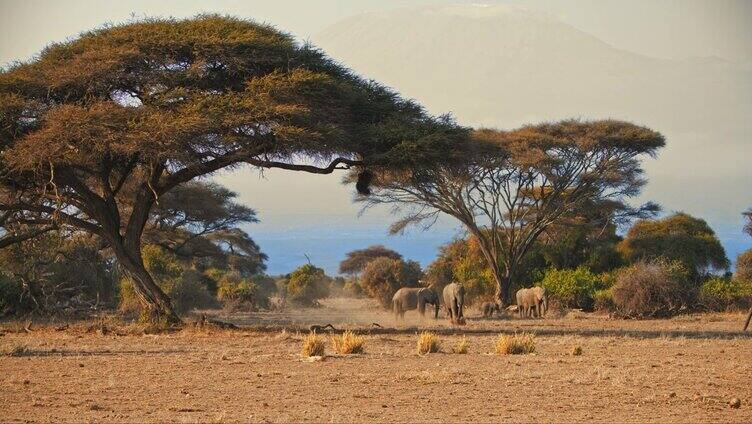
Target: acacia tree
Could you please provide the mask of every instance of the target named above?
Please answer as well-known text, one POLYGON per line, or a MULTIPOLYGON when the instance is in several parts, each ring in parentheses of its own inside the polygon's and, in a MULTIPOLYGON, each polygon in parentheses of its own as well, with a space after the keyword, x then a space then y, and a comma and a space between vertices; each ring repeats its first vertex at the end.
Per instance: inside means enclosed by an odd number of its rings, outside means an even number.
POLYGON ((368 264, 375 259, 382 257, 386 257, 391 259, 398 260, 402 260, 402 255, 395 251, 387 248, 382 245, 374 245, 363 249, 355 250, 347 253, 345 259, 339 263, 339 272, 344 274, 355 275, 360 274, 368 264))
POLYGON ((625 199, 638 194, 645 181, 639 159, 642 155, 654 156, 665 140, 662 135, 649 129, 624 122, 610 120, 589 122, 566 121, 524 127, 511 131, 479 130, 473 136, 476 145, 475 154, 463 165, 423 167, 401 172, 382 172, 374 178, 374 193, 364 200, 367 205, 390 204, 406 215, 392 226, 391 232, 399 232, 409 225, 427 221, 429 225, 443 213, 458 219, 477 240, 497 285, 496 298, 505 303, 510 300, 510 289, 522 260, 541 234, 558 221, 590 205, 597 205, 596 210, 611 211, 603 218, 619 222, 657 209, 655 204, 647 204, 639 208, 629 207, 625 199))
POLYGON ((407 166, 428 161, 466 131, 444 118, 431 118, 419 106, 374 83, 362 80, 315 49, 268 26, 233 18, 208 15, 186 20, 154 19, 94 30, 74 40, 49 46, 31 61, 11 66, 0 73, 0 212, 12 214, 12 220, 30 227, 66 226, 97 235, 112 248, 122 269, 131 277, 137 297, 152 315, 178 320, 168 298, 145 269, 141 254, 141 237, 154 205, 170 190, 197 177, 240 164, 323 174, 360 165, 359 191, 367 192, 370 169, 407 166))
POLYGON ((251 237, 239 227, 244 224, 257 223, 258 219, 254 210, 235 201, 237 194, 218 184, 199 181, 191 181, 177 187, 164 195, 153 209, 152 216, 149 220, 143 238, 145 242, 158 245, 181 258, 202 267, 228 268, 246 277, 264 271, 267 257, 251 237))

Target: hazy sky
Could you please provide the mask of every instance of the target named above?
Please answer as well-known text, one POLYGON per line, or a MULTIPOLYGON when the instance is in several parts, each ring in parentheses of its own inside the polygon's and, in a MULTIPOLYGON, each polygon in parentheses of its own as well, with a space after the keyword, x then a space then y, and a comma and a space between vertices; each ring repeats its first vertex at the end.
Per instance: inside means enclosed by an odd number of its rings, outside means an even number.
MULTIPOLYGON (((262 177, 258 172, 246 170, 218 176, 218 180, 240 193, 240 199, 258 210, 262 223, 252 227, 251 231, 271 258, 272 272, 282 271, 292 263, 304 261, 303 253, 310 253, 315 263, 324 250, 330 253, 325 259, 330 269, 333 258, 352 248, 374 243, 382 243, 401 249, 425 263, 433 257, 436 247, 460 232, 452 222, 427 233, 414 232, 403 238, 385 238, 384 233, 390 219, 386 210, 358 216, 358 206, 351 203, 352 188, 339 185, 339 175, 301 177, 284 171, 266 171, 262 177)), ((117 23, 146 16, 164 16, 185 17, 204 12, 223 13, 270 23, 305 40, 313 39, 324 29, 351 16, 366 12, 388 10, 397 8, 479 2, 455 0, 342 0, 196 1, 192 0, 110 1, 0 0, 0 64, 29 59, 49 43, 62 40, 106 23, 117 23)), ((489 4, 520 5, 530 9, 543 11, 618 48, 653 57, 672 59, 717 57, 752 69, 752 1, 707 0, 557 0, 501 1, 485 0, 489 4)), ((725 212, 738 218, 722 229, 733 236, 738 249, 739 239, 748 244, 739 233, 740 211, 725 212)), ((669 203, 682 193, 651 193, 655 201, 669 203)), ((704 155, 699 151, 687 151, 687 155, 704 155)), ((718 165, 719 174, 725 170, 718 165)))

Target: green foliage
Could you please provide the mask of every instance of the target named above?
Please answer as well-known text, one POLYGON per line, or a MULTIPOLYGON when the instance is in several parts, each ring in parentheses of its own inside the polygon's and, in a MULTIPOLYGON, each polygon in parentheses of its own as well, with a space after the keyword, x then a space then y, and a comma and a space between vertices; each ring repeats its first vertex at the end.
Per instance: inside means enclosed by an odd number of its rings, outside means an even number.
POLYGON ((730 266, 723 247, 713 231, 704 220, 682 213, 678 213, 659 220, 639 220, 629 230, 624 240, 620 243, 619 248, 625 257, 631 262, 656 259, 662 257, 672 261, 680 261, 690 274, 690 278, 697 280, 710 268, 721 270, 730 266))
POLYGON ((28 240, 0 249, 0 269, 8 279, 18 282, 23 282, 12 312, 16 314, 33 311, 38 313, 53 314, 65 313, 74 310, 83 310, 94 305, 99 307, 110 306, 113 301, 116 290, 116 274, 114 268, 99 252, 99 245, 95 239, 79 234, 68 234, 57 232, 50 232, 28 240))
POLYGON ((650 262, 641 261, 620 270, 615 285, 610 289, 616 314, 626 317, 638 318, 653 317, 663 317, 673 315, 693 305, 696 297, 696 289, 689 276, 690 274, 681 261, 670 261, 663 259, 658 259, 650 262))
MULTIPOLYGON (((171 299, 175 310, 179 312, 185 312, 195 308, 212 307, 216 302, 207 288, 202 273, 189 269, 184 269, 178 257, 162 248, 154 245, 145 245, 142 250, 143 258, 145 267, 156 283, 171 299)), ((139 311, 141 307, 129 277, 125 276, 120 281, 120 308, 122 312, 131 313, 139 311)))
POLYGON ((391 308, 392 297, 397 290, 402 287, 417 287, 422 274, 419 264, 413 261, 404 261, 396 259, 391 259, 387 257, 381 257, 372 261, 367 264, 360 277, 360 285, 365 293, 369 296, 378 301, 380 305, 386 309, 391 308))
POLYGON ((722 311, 735 308, 747 308, 752 298, 752 280, 743 280, 718 277, 711 277, 704 282, 700 288, 699 299, 700 303, 705 307, 717 311, 722 311))
POLYGON ((256 284, 250 280, 242 278, 238 273, 227 273, 219 282, 218 297, 227 309, 232 311, 237 310, 245 310, 250 311, 269 307, 269 295, 256 284))
POLYGON ((325 273, 323 269, 314 266, 309 263, 298 268, 286 277, 286 293, 289 300, 303 306, 312 306, 317 304, 317 300, 328 296, 330 279, 325 273))
POLYGON ((737 256, 736 265, 736 269, 734 277, 736 279, 742 281, 752 282, 752 248, 743 252, 737 256))
POLYGON ((577 308, 585 310, 592 310, 594 306, 594 297, 596 292, 604 288, 603 281, 600 276, 594 274, 584 267, 580 267, 576 269, 562 269, 564 270, 551 269, 546 272, 540 284, 544 287, 549 298, 566 307, 577 308))
POLYGON ((402 255, 395 251, 387 248, 382 245, 375 245, 364 249, 351 251, 346 255, 347 257, 339 264, 339 272, 342 273, 352 275, 356 275, 361 273, 369 262, 377 258, 384 257, 398 260, 402 259, 402 255))

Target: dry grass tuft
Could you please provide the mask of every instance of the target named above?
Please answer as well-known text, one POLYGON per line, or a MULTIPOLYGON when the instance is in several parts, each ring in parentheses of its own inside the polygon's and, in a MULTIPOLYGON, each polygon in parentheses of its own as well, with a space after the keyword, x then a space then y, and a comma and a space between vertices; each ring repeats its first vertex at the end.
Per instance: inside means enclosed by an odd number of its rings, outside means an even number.
POLYGON ((581 356, 583 351, 582 350, 581 346, 577 345, 573 347, 571 354, 574 356, 581 356))
POLYGON ((453 348, 453 353, 458 354, 467 354, 469 349, 470 343, 466 336, 463 336, 455 345, 453 348))
POLYGON ((437 335, 432 332, 427 332, 425 331, 420 334, 417 344, 418 352, 421 355, 429 353, 435 353, 440 351, 441 347, 441 343, 437 335))
POLYGON ((3 356, 18 357, 29 355, 31 351, 26 345, 20 344, 2 350, 3 356))
POLYGON ((303 340, 303 344, 302 348, 301 355, 306 357, 319 356, 324 356, 325 348, 325 343, 323 339, 318 337, 315 332, 311 332, 303 340))
POLYGON ((522 333, 524 334, 506 335, 500 335, 495 344, 495 352, 500 355, 515 354, 529 354, 535 352, 535 344, 534 337, 532 334, 522 333))
POLYGON ((364 350, 365 338, 357 335, 351 331, 346 331, 341 335, 332 337, 331 340, 332 347, 334 351, 340 354, 354 354, 363 353, 364 350))

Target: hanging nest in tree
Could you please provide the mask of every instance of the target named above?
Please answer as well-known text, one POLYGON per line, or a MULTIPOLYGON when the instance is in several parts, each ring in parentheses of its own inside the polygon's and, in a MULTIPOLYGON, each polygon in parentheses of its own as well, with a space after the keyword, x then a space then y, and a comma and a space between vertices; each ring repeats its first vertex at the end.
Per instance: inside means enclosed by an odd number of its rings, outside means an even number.
POLYGON ((373 173, 367 169, 360 172, 357 176, 356 189, 360 195, 367 196, 371 194, 370 185, 373 178, 373 173))

